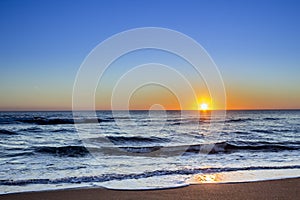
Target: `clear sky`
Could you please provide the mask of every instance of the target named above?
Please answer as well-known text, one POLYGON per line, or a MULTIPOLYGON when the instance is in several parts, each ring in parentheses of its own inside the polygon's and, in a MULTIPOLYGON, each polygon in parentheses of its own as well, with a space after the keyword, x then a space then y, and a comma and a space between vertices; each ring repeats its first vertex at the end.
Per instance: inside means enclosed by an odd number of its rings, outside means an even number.
MULTIPOLYGON (((170 28, 181 32, 193 38, 205 48, 218 66, 224 80, 227 96, 227 109, 263 109, 300 108, 300 2, 288 0, 250 0, 246 1, 234 0, 179 1, 169 0, 162 1, 152 0, 96 1, 64 0, 60 1, 46 0, 38 1, 18 0, 0 0, 0 110, 54 110, 71 109, 73 83, 78 69, 86 56, 99 43, 112 35, 129 29, 149 26, 170 28)), ((165 102, 168 109, 177 109, 177 102, 171 94, 168 100, 158 99, 165 102)), ((136 107, 133 102, 132 108, 143 109, 149 102, 144 104, 141 97, 136 93, 136 107)), ((154 96, 160 97, 162 89, 149 88, 154 96)), ((103 101, 98 101, 97 109, 107 109, 108 105, 103 101)), ((119 70, 116 66, 112 74, 119 70)), ((147 92, 140 91, 146 96, 147 92)), ((196 88, 198 83, 193 83, 196 88)), ((198 97, 201 98, 201 90, 198 97)))

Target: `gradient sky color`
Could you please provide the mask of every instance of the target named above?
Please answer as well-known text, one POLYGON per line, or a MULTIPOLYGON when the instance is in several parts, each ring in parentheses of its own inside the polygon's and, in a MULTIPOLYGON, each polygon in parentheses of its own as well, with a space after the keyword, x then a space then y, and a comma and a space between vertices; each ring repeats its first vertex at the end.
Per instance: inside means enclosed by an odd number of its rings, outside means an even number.
MULTIPOLYGON (((228 109, 300 109, 300 15, 300 2, 296 0, 266 0, 262 1, 254 0, 245 1, 235 0, 223 1, 219 0, 211 1, 160 1, 156 0, 106 1, 74 1, 68 0, 58 1, 46 0, 40 1, 18 0, 1 0, 0 8, 0 110, 66 110, 71 109, 73 85, 77 71, 84 59, 92 49, 102 41, 115 34, 129 29, 141 27, 164 27, 179 31, 193 38, 205 48, 217 65, 223 77, 226 89, 228 109)), ((141 95, 136 94, 136 107, 133 102, 132 108, 142 109, 148 106, 148 102, 143 104, 141 95)), ((177 109, 176 99, 171 95, 171 99, 162 100, 168 109, 177 109)), ((205 89, 199 87, 199 99, 206 95, 205 89)), ((98 109, 108 109, 108 105, 99 103, 98 109)), ((156 93, 152 88, 152 96, 161 95, 161 91, 156 93)), ((120 70, 116 67, 110 74, 116 74, 120 70)), ((184 71, 184 65, 177 67, 184 71)), ((202 83, 192 83, 196 87, 202 83)), ((97 98, 107 98, 102 96, 98 94, 97 98)), ((107 88, 111 87, 107 81, 107 88)))

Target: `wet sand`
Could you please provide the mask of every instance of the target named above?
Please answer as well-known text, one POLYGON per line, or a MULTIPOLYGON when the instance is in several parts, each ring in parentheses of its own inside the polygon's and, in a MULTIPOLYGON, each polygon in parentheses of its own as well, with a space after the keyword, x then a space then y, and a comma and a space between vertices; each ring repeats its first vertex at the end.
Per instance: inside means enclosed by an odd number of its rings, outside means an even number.
POLYGON ((20 193, 0 195, 0 200, 9 199, 14 199, 19 200, 23 199, 40 200, 58 200, 62 199, 81 200, 108 199, 140 199, 144 200, 149 199, 208 199, 212 200, 217 199, 227 200, 253 199, 257 200, 264 199, 291 199, 295 200, 300 198, 300 178, 291 178, 293 179, 288 179, 253 182, 246 183, 208 184, 202 184, 173 189, 153 190, 134 191, 110 190, 101 188, 81 189, 72 189, 51 191, 33 192, 20 193))

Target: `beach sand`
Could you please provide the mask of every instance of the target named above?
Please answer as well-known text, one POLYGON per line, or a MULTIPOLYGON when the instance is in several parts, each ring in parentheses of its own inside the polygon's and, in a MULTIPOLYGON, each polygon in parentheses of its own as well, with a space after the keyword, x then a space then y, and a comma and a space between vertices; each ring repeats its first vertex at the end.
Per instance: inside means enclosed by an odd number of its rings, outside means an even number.
POLYGON ((0 195, 0 199, 14 199, 19 200, 23 199, 40 200, 53 200, 64 199, 81 200, 104 199, 140 199, 144 200, 149 199, 218 199, 227 200, 244 199, 253 199, 257 200, 264 199, 293 199, 295 200, 300 198, 300 178, 293 178, 289 179, 275 180, 244 183, 210 184, 203 184, 193 185, 185 187, 173 189, 153 190, 134 191, 110 190, 101 188, 81 189, 72 189, 51 191, 33 192, 20 193, 0 195))

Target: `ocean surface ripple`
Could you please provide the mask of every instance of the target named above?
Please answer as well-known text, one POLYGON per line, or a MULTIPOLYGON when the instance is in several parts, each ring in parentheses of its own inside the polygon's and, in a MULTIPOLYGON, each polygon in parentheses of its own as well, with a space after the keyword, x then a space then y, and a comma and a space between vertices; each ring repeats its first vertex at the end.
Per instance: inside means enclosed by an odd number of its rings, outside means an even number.
POLYGON ((53 189, 86 186, 103 186, 107 183, 110 188, 123 188, 119 185, 132 185, 133 190, 137 184, 141 188, 161 188, 173 186, 183 183, 195 174, 241 173, 244 181, 257 172, 263 171, 258 179, 272 178, 272 174, 264 176, 267 172, 272 171, 274 175, 280 171, 281 177, 294 176, 299 176, 300 164, 300 110, 268 110, 266 111, 228 111, 224 118, 216 116, 212 117, 210 113, 200 113, 196 111, 176 111, 158 112, 152 111, 151 115, 146 111, 132 111, 128 117, 125 112, 98 111, 95 117, 93 113, 83 112, 81 117, 73 117, 72 112, 0 112, 0 166, 0 186, 2 193, 48 189, 51 184, 53 189))

